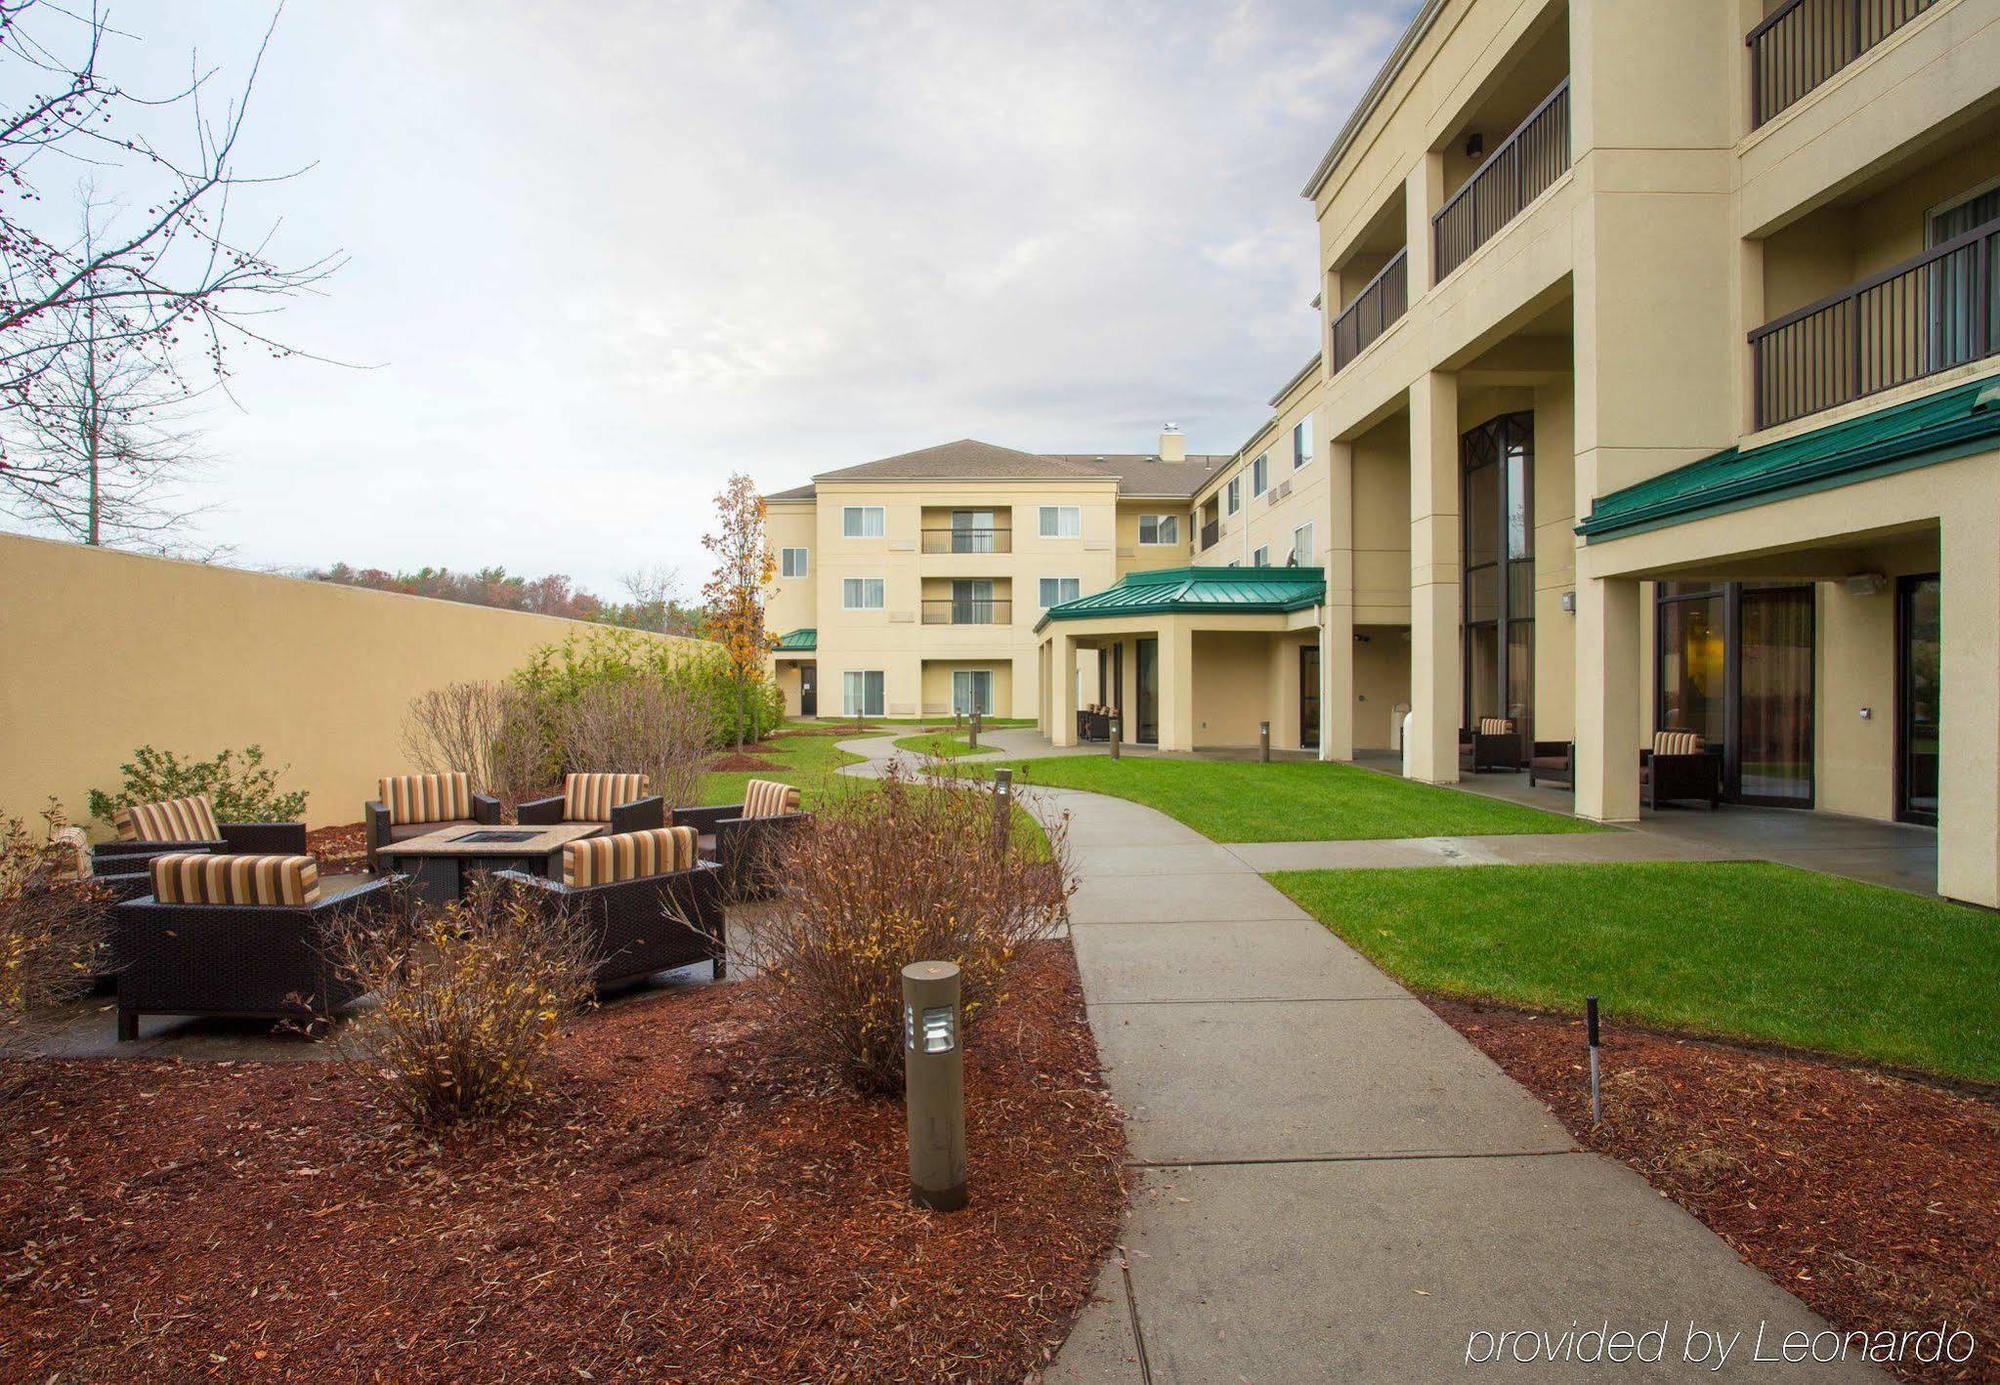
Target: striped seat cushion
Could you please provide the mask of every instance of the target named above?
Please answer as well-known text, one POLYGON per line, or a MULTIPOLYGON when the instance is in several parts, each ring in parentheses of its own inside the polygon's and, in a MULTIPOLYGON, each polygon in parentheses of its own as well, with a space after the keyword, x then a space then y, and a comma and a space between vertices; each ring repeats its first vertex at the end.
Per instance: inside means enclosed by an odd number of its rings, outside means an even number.
POLYGON ((386 776, 379 780, 379 801, 389 809, 391 823, 397 825, 469 820, 473 815, 470 775, 466 771, 386 776))
POLYGON ((1653 752, 1656 756, 1681 755, 1700 753, 1705 749, 1704 739, 1698 732, 1685 730, 1664 730, 1656 732, 1653 743, 1653 752))
POLYGON ((215 855, 195 853, 172 853, 153 858, 150 867, 154 898, 164 904, 311 905, 320 899, 320 885, 317 864, 311 856, 273 855, 215 855))
POLYGON ((1507 718, 1485 717, 1479 721, 1479 733, 1483 735, 1496 736, 1513 734, 1513 723, 1507 718))
POLYGON ((798 811, 801 804, 801 792, 798 787, 780 782, 753 779, 747 782, 741 816, 746 819, 784 816, 798 811))
POLYGON ((564 785, 564 818, 569 821, 609 823, 613 808, 635 801, 646 796, 648 780, 646 775, 638 773, 596 773, 568 773, 564 785))
POLYGON ((566 844, 563 849, 563 882, 571 887, 588 887, 693 869, 697 858, 697 833, 693 827, 667 827, 591 838, 566 844))
POLYGON ((220 832, 210 796, 199 795, 155 803, 131 806, 118 811, 115 820, 119 840, 163 843, 220 841, 220 832))

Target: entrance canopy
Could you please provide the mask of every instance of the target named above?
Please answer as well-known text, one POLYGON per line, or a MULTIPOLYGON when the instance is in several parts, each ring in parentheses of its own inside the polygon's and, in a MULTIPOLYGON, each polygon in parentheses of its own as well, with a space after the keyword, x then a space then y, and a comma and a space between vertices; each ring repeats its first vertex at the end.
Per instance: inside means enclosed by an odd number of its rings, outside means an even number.
POLYGON ((1319 567, 1246 568, 1190 567, 1128 573, 1112 587, 1050 608, 1034 628, 1040 634, 1052 621, 1091 620, 1118 617, 1182 614, 1206 615, 1281 614, 1310 609, 1325 601, 1325 571, 1319 567))

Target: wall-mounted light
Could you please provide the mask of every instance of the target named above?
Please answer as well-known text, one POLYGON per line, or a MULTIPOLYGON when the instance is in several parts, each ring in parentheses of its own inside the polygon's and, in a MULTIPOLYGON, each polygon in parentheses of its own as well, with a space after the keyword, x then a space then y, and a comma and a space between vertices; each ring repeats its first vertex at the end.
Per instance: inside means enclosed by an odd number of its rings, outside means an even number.
POLYGON ((1574 590, 1569 590, 1562 593, 1560 608, 1565 613, 1574 615, 1576 611, 1576 594, 1574 590))
POLYGON ((1878 595, 1889 587, 1888 579, 1884 574, 1871 572, 1850 575, 1842 579, 1842 585, 1851 596, 1866 597, 1878 595))
POLYGON ((1484 152, 1484 143, 1483 134, 1477 131, 1473 131, 1467 134, 1463 150, 1468 158, 1480 158, 1484 152))

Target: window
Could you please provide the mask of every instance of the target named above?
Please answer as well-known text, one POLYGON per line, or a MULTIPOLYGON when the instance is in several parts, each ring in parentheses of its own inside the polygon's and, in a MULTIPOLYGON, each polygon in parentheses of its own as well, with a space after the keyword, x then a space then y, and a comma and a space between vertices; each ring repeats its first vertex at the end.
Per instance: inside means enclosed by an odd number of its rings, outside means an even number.
POLYGON ((990 670, 981 669, 975 670, 959 669, 953 671, 953 712, 959 715, 969 715, 975 711, 984 716, 990 716, 993 710, 991 693, 992 675, 990 670))
POLYGON ((1042 538, 1080 538, 1080 508, 1072 506, 1041 506, 1039 510, 1039 531, 1042 538))
POLYGON ((1309 566, 1313 564, 1314 558, 1313 544, 1314 540, 1313 526, 1310 522, 1295 528, 1292 561, 1297 566, 1309 566))
POLYGON ((804 547, 786 547, 781 550, 781 575, 785 578, 802 578, 808 576, 808 549, 804 547))
POLYGON ((884 607, 884 578, 859 578, 851 577, 842 579, 843 609, 856 610, 878 610, 884 607))
POLYGON ((1252 567, 1269 567, 1269 546, 1260 546, 1252 553, 1252 567))
POLYGON ((885 672, 878 670, 846 671, 843 680, 843 710, 845 715, 881 716, 884 712, 885 672))
POLYGON ((1314 452, 1312 426, 1312 419, 1309 415, 1297 423, 1292 430, 1293 464, 1295 469, 1302 467, 1312 461, 1314 452))
POLYGON ((1141 515, 1139 521, 1139 544, 1144 545, 1178 545, 1178 516, 1173 514, 1157 515, 1141 515))
POLYGON ((884 508, 879 506, 843 506, 843 536, 847 538, 879 538, 884 536, 884 508))
POLYGON ((1240 474, 1227 481, 1227 513, 1232 515, 1237 513, 1241 506, 1241 487, 1242 479, 1240 474))
POLYGON ((1080 579, 1072 577, 1042 577, 1039 581, 1039 605, 1044 608, 1074 600, 1080 596, 1080 579))
POLYGON ((1511 718, 1524 745, 1530 740, 1533 711, 1535 583, 1529 486, 1533 461, 1533 414, 1522 413, 1499 416, 1461 435, 1462 663, 1463 691, 1462 726, 1473 726, 1486 717, 1511 718))
POLYGON ((1269 453, 1263 453, 1256 458, 1252 465, 1252 481, 1251 490, 1253 499, 1264 494, 1269 486, 1269 453))

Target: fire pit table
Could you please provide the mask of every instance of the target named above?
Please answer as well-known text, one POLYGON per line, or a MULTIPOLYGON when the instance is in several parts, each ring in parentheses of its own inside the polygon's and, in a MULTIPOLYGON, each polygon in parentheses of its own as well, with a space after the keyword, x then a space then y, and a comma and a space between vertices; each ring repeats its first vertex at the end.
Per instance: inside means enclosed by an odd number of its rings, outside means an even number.
POLYGON ((508 827, 464 823, 381 847, 379 854, 384 870, 405 873, 425 900, 441 905, 457 901, 476 877, 492 871, 509 870, 559 879, 561 851, 566 844, 604 832, 604 824, 586 823, 508 827))

